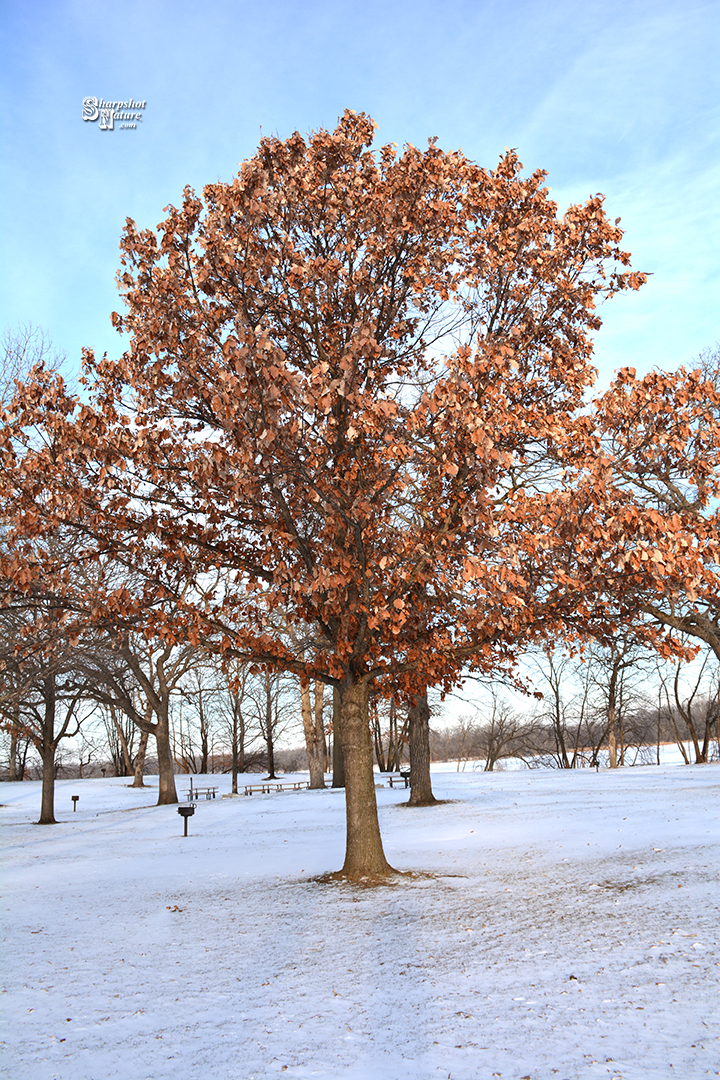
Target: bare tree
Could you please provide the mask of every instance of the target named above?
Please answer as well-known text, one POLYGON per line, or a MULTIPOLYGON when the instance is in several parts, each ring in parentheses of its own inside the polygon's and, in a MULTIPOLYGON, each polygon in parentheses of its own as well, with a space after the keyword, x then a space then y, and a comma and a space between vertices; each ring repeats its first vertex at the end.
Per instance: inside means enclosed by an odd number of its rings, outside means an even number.
POLYGON ((720 675, 716 665, 712 665, 710 650, 703 657, 701 665, 687 693, 683 693, 681 679, 684 666, 682 662, 676 664, 671 684, 672 698, 669 686, 670 681, 660 670, 661 692, 666 704, 666 714, 670 722, 678 746, 686 764, 690 761, 685 745, 687 741, 692 743, 696 763, 707 763, 710 758, 714 730, 717 743, 720 714, 720 675))
POLYGON ((104 648, 88 651, 77 658, 88 681, 89 691, 99 703, 122 710, 143 733, 156 739, 159 781, 158 805, 177 802, 171 723, 171 699, 178 691, 182 680, 198 659, 198 650, 191 644, 176 646, 171 643, 159 644, 147 641, 139 634, 127 632, 108 635, 104 648))
POLYGON ((500 698, 498 692, 494 690, 491 695, 491 703, 484 720, 479 726, 478 735, 478 747, 485 762, 484 771, 493 771, 497 763, 504 758, 516 756, 528 740, 528 720, 511 707, 508 702, 500 698))
POLYGON ((262 671, 252 679, 246 691, 248 704, 245 712, 259 728, 266 746, 266 763, 269 779, 276 779, 274 752, 276 743, 289 727, 295 711, 292 690, 293 676, 266 671, 262 671))
POLYGON ((5 654, 4 660, 6 667, 14 670, 15 701, 11 710, 6 708, 0 716, 1 726, 17 739, 30 741, 39 754, 42 764, 41 810, 38 824, 54 824, 54 788, 58 750, 61 740, 75 737, 79 732, 82 719, 82 704, 86 688, 77 678, 67 651, 60 655, 56 643, 54 655, 45 656, 40 648, 28 655, 5 654))
MULTIPOLYGON (((28 737, 20 735, 16 712, 11 709, 11 715, 8 719, 8 726, 4 727, 0 719, 0 733, 7 757, 7 771, 4 778, 11 782, 22 781, 25 777, 27 762, 28 752, 32 744, 28 737)), ((0 716, 3 716, 4 709, 0 707, 0 716)))
POLYGON ((236 795, 238 790, 237 775, 260 767, 261 756, 257 749, 253 749, 260 735, 259 729, 253 725, 248 713, 251 678, 248 665, 235 663, 218 670, 215 704, 219 717, 225 745, 229 745, 230 769, 232 776, 232 792, 236 795))
POLYGON ((214 719, 215 711, 213 702, 216 692, 215 678, 216 672, 202 653, 197 649, 195 662, 186 672, 179 687, 179 698, 174 713, 177 717, 176 724, 175 755, 177 763, 184 772, 206 774, 215 770, 214 753, 215 724, 214 719))
POLYGON ((59 371, 64 367, 65 359, 53 346, 49 336, 39 328, 31 324, 23 324, 15 331, 5 330, 0 345, 0 408, 6 407, 13 397, 17 382, 26 378, 30 373, 35 365, 43 364, 50 370, 59 371))
POLYGON ((378 692, 371 695, 368 709, 376 761, 381 772, 399 771, 404 748, 408 740, 406 716, 402 715, 395 694, 384 695, 378 692))
POLYGON ((105 732, 110 761, 116 776, 135 776, 134 786, 143 787, 143 770, 148 734, 139 732, 131 717, 125 713, 111 700, 102 711, 102 721, 105 732), (136 768, 139 764, 139 776, 136 774, 136 768))
POLYGON ((578 767, 584 751, 583 738, 588 726, 589 696, 588 666, 575 664, 568 656, 557 656, 548 650, 535 657, 534 668, 539 678, 543 696, 542 705, 535 709, 533 735, 528 741, 528 749, 544 758, 549 754, 552 760, 545 763, 568 769, 578 767))
POLYGON ((646 684, 648 676, 643 660, 647 663, 650 654, 629 637, 619 635, 611 646, 592 645, 590 649, 590 678, 602 702, 606 724, 609 767, 614 768, 625 764, 629 719, 646 701, 640 685, 646 684))

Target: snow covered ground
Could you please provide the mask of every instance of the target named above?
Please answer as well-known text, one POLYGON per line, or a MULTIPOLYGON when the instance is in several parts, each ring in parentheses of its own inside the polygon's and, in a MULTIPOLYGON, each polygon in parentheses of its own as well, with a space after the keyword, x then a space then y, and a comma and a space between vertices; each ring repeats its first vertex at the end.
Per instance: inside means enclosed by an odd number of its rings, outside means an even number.
MULTIPOLYGON (((3 861, 3 1076, 10 1080, 245 1080, 276 1075, 364 1080, 481 1080, 485 1078, 683 1080, 720 1075, 717 1036, 718 766, 662 766, 612 771, 434 772, 435 794, 449 801, 431 809, 408 809, 402 789, 377 790, 386 851, 394 867, 420 872, 396 885, 371 889, 318 883, 312 878, 343 864, 344 797, 341 791, 295 792, 200 802, 185 839, 176 807, 155 807, 156 788, 132 790, 123 779, 57 782, 57 826, 38 827, 39 783, 0 784, 3 861), (74 815, 71 794, 81 795, 74 815)), ((211 779, 229 792, 229 776, 211 779)))

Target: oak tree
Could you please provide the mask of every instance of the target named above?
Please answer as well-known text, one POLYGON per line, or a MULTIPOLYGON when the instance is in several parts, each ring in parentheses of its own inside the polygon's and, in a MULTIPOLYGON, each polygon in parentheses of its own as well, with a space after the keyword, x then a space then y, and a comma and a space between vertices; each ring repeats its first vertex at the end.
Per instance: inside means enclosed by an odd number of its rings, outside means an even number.
MULTIPOLYGON (((4 495, 13 496, 17 534, 42 530, 44 518, 60 519, 83 533, 87 553, 115 551, 142 571, 145 599, 116 588, 102 594, 103 610, 123 619, 144 610, 146 631, 167 640, 198 640, 228 656, 331 685, 339 700, 339 730, 345 769, 347 822, 346 877, 375 877, 390 874, 378 828, 367 705, 372 684, 414 700, 425 685, 451 686, 466 663, 485 670, 512 662, 516 648, 592 616, 579 608, 576 584, 554 587, 556 534, 549 528, 570 506, 557 473, 588 423, 582 412, 583 392, 593 382, 592 339, 599 301, 644 279, 628 270, 619 227, 606 219, 601 195, 559 214, 539 171, 526 177, 516 154, 509 150, 492 172, 437 146, 372 149, 374 126, 369 117, 346 112, 333 132, 264 139, 233 181, 189 190, 154 231, 126 222, 119 282, 127 310, 112 317, 131 345, 119 360, 84 355, 90 405, 70 401, 61 386, 41 377, 24 389, 9 412, 1 446, 4 495), (312 647, 300 657, 274 627, 277 609, 312 638, 312 647), (23 431, 35 422, 52 431, 52 450, 23 443, 23 431), (39 498, 30 478, 41 470, 52 493, 39 498), (162 598, 173 600, 175 616, 167 618, 162 598)), ((2 567, 9 576, 23 573, 23 558, 2 567)))

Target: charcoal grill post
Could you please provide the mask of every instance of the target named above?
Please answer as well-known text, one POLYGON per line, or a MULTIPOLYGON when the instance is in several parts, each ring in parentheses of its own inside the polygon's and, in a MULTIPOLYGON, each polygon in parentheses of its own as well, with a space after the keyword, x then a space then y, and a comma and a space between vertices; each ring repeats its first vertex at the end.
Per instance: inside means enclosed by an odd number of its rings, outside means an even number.
POLYGON ((188 836, 188 817, 194 815, 195 809, 195 804, 178 806, 178 814, 182 816, 184 821, 184 836, 188 836))
POLYGON ((79 800, 80 796, 78 795, 73 795, 71 796, 73 803, 73 811, 76 812, 77 804, 79 800))

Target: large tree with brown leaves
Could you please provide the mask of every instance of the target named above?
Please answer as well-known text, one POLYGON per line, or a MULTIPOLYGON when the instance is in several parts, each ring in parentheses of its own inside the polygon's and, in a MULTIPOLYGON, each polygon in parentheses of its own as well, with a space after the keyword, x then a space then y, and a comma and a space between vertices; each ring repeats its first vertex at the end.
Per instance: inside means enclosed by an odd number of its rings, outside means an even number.
POLYGON ((154 231, 126 222, 119 279, 127 313, 112 316, 131 344, 119 361, 84 357, 92 404, 79 406, 42 374, 17 397, 2 442, 5 497, 13 496, 16 558, 3 566, 22 585, 30 545, 45 580, 70 597, 73 573, 42 554, 42 530, 68 524, 85 537, 86 558, 110 552, 134 568, 143 589, 106 589, 97 605, 103 617, 122 622, 143 616, 148 635, 205 640, 220 651, 335 686, 341 697, 340 728, 346 775, 347 843, 344 876, 374 878, 389 874, 377 820, 366 700, 373 681, 413 698, 428 684, 451 685, 466 662, 484 668, 510 662, 517 645, 558 629, 577 602, 576 590, 550 588, 555 540, 542 525, 555 511, 548 484, 587 423, 578 412, 593 376, 591 334, 599 325, 598 301, 642 281, 619 246, 622 231, 606 219, 600 195, 559 215, 539 172, 526 177, 513 151, 492 172, 438 146, 372 149, 373 122, 347 111, 335 131, 266 139, 232 182, 207 185, 200 196, 189 190, 154 231), (274 614, 294 623, 304 648, 292 649, 274 614), (41 447, 22 440, 34 422, 47 434, 41 447), (173 620, 166 615, 162 597, 173 599, 173 620))

